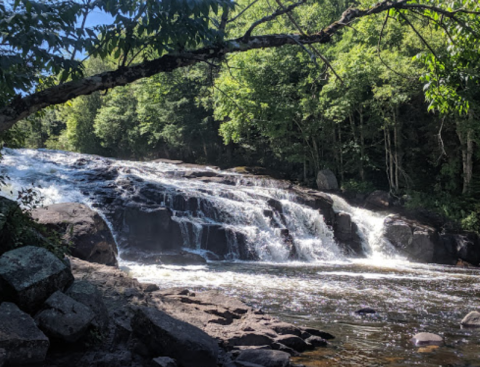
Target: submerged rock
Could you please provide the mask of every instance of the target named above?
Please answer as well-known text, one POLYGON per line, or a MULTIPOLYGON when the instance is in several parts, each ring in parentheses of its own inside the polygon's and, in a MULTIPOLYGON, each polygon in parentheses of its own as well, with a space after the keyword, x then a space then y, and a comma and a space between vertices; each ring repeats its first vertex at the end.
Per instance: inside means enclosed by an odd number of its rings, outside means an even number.
POLYGON ((69 342, 75 342, 85 335, 85 333, 96 316, 90 308, 58 291, 47 299, 44 306, 45 309, 36 315, 35 319, 40 328, 50 337, 69 342))
POLYGON ((0 365, 2 365, 2 359, 10 365, 21 365, 31 363, 38 363, 44 361, 50 344, 48 338, 38 328, 31 316, 23 312, 14 303, 5 302, 0 305, 0 365))
POLYGON ((370 314, 374 314, 377 312, 373 308, 367 307, 360 309, 354 312, 357 314, 362 315, 370 314))
POLYGON ((30 313, 37 311, 46 299, 52 294, 58 290, 63 290, 73 281, 73 277, 68 267, 59 259, 46 249, 32 246, 26 246, 7 252, 0 257, 0 301, 13 301, 22 309, 30 313))
POLYGON ((168 253, 156 254, 148 254, 140 252, 132 251, 124 251, 121 256, 122 260, 132 261, 136 261, 140 262, 144 264, 152 264, 175 265, 202 265, 207 262, 203 256, 193 253, 185 251, 173 251, 168 253))
MULTIPOLYGON (((260 349, 248 349, 240 352, 235 362, 238 363, 247 363, 260 366, 267 367, 288 367, 290 363, 290 355, 285 352, 276 350, 260 349)), ((247 364, 243 364, 243 366, 248 366, 247 364)))
POLYGON ((417 334, 411 339, 412 343, 416 346, 438 345, 440 345, 439 346, 444 344, 443 338, 436 334, 423 332, 417 334))
POLYGON ((474 311, 472 311, 463 318, 460 324, 464 327, 471 327, 480 328, 480 312, 474 311))
POLYGON ((108 226, 101 216, 84 204, 76 203, 60 203, 32 210, 32 217, 40 223, 45 224, 49 229, 54 230, 62 234, 64 240, 71 243, 71 255, 87 261, 117 266, 117 248, 111 232, 108 226))
POLYGON ((139 307, 136 312, 131 325, 135 336, 145 344, 151 353, 155 355, 161 354, 176 359, 183 367, 194 367, 198 366, 209 367, 217 367, 218 346, 215 340, 198 328, 190 324, 176 319, 157 309, 144 307, 139 307))

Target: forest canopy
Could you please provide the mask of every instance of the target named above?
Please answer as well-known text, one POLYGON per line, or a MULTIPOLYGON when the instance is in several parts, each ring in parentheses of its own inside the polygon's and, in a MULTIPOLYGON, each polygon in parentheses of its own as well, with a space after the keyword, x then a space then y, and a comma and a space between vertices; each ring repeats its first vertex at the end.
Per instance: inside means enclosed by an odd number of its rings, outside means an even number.
POLYGON ((479 137, 480 6, 476 0, 447 1, 441 0, 356 1, 344 0, 239 0, 165 0, 161 1, 109 0, 53 1, 13 0, 0 3, 0 128, 8 145, 71 150, 134 159, 165 157, 224 166, 241 165, 261 165, 285 173, 288 177, 312 186, 318 169, 333 169, 345 189, 364 193, 380 187, 412 205, 426 206, 462 222, 465 228, 476 229, 480 223, 480 178, 474 174, 480 162, 477 145, 479 137), (110 16, 106 24, 88 26, 89 15, 99 11, 110 16))

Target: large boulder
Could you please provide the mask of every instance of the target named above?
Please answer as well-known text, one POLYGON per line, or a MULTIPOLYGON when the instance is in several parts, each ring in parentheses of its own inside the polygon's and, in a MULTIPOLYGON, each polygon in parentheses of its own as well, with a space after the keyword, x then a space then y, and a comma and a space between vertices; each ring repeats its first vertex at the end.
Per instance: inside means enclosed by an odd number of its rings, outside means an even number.
POLYGON ((386 218, 384 223, 385 229, 384 235, 394 246, 397 250, 411 260, 419 262, 429 263, 434 261, 434 256, 437 247, 441 245, 438 233, 435 229, 421 225, 418 223, 398 217, 390 216, 386 218))
POLYGON ((64 240, 72 243, 71 254, 74 256, 87 261, 110 265, 117 265, 117 248, 111 232, 108 226, 101 216, 84 204, 76 203, 59 203, 44 208, 34 209, 31 213, 33 218, 46 225, 49 229, 54 230, 62 234, 64 240))
POLYGON ((23 310, 27 312, 32 313, 39 309, 45 300, 52 294, 58 290, 64 290, 69 284, 73 282, 73 276, 68 266, 46 249, 32 246, 26 246, 7 252, 0 257, 0 301, 11 301, 15 303, 23 310))
POLYGON ((380 190, 377 190, 373 192, 366 198, 365 203, 365 208, 366 208, 370 210, 387 210, 390 206, 390 201, 391 203, 390 197, 388 192, 380 190))
POLYGON ((326 169, 318 172, 316 182, 317 182, 317 186, 319 190, 324 191, 338 190, 338 188, 339 188, 337 179, 335 175, 331 170, 326 169))
POLYGON ((11 249, 10 246, 12 245, 11 236, 11 229, 7 227, 7 223, 12 220, 15 215, 20 212, 20 208, 16 202, 1 196, 0 197, 0 255, 11 249))
POLYGON ((477 234, 473 233, 470 233, 462 235, 457 235, 456 238, 457 248, 457 252, 458 258, 471 264, 476 266, 480 264, 480 240, 477 234))
POLYGON ((137 309, 131 325, 135 336, 143 342, 147 347, 152 355, 156 356, 161 355, 173 358, 183 367, 194 367, 198 366, 207 367, 216 367, 218 356, 218 346, 216 341, 207 334, 198 328, 192 325, 174 318, 163 312, 153 308, 141 307, 137 309))
POLYGON ((48 339, 37 327, 31 316, 23 312, 13 303, 5 302, 0 305, 0 350, 4 349, 5 353, 4 358, 9 365, 22 365, 30 363, 36 363, 43 362, 46 356, 50 344, 48 339))
POLYGON ((351 217, 348 213, 341 212, 335 214, 335 220, 333 228, 335 237, 342 246, 346 253, 357 256, 364 256, 364 252, 362 244, 362 240, 358 234, 358 228, 356 224, 352 222, 351 217))
POLYGON ((108 311, 103 300, 103 295, 97 288, 97 287, 89 282, 80 280, 76 280, 68 289, 65 294, 74 300, 90 308, 91 311, 95 314, 95 318, 92 323, 93 326, 101 330, 105 330, 108 326, 109 318, 108 311))
POLYGON ((44 304, 44 309, 34 317, 40 329, 44 331, 49 337, 68 342, 75 342, 85 335, 86 331, 90 326, 95 317, 95 315, 91 309, 83 304, 78 302, 59 291, 50 296, 44 304))

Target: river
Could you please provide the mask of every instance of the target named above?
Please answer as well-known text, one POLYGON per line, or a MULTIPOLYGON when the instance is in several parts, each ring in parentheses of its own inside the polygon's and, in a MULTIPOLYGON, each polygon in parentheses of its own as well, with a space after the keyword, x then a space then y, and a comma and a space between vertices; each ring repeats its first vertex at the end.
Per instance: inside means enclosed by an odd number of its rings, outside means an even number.
MULTIPOLYGON (((183 167, 162 163, 151 163, 113 160, 81 154, 40 150, 20 150, 4 149, 1 172, 10 176, 10 185, 3 188, 2 195, 15 197, 18 190, 33 183, 45 199, 45 204, 70 201, 82 202, 97 209, 109 220, 104 207, 96 205, 98 198, 96 194, 106 190, 105 181, 92 179, 92 172, 101 167, 115 167, 120 173, 113 181, 128 177, 141 179, 142 184, 154 184, 192 196, 200 196, 219 208, 214 218, 204 215, 184 215, 178 220, 195 222, 200 231, 204 223, 214 222, 234 228, 245 235, 260 261, 239 261, 233 254, 228 261, 209 261, 206 265, 186 266, 146 265, 120 260, 120 265, 140 280, 157 283, 161 287, 186 287, 198 290, 219 289, 286 321, 322 329, 337 336, 328 347, 305 353, 294 361, 311 366, 480 366, 480 330, 460 328, 460 320, 470 311, 480 309, 480 269, 410 263, 402 258, 382 236, 382 226, 385 215, 351 207, 339 197, 333 196, 335 210, 347 212, 358 226, 367 258, 355 259, 343 255, 318 212, 292 202, 289 193, 269 182, 247 180, 236 174, 236 186, 187 180, 170 172, 185 171, 183 167), (278 226, 264 217, 267 198, 280 200, 285 209, 284 224, 295 239, 302 261, 288 261, 288 254, 276 231, 278 226), (423 331, 436 333, 444 337, 446 345, 436 348, 417 348, 409 341, 413 335, 423 331), (368 306, 376 310, 374 315, 358 315, 355 311, 368 306)), ((185 244, 190 251, 202 252, 196 243, 185 244)))

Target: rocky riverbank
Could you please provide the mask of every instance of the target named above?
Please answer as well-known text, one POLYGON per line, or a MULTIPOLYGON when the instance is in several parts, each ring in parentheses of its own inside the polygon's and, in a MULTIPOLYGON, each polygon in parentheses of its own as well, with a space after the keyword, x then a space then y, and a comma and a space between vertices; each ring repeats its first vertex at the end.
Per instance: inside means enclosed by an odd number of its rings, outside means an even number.
POLYGON ((239 301, 216 292, 193 293, 187 289, 160 290, 155 284, 142 284, 115 267, 91 263, 71 257, 62 262, 43 248, 28 246, 6 252, 0 258, 0 357, 0 366, 11 366, 32 363, 39 366, 157 366, 202 367, 227 366, 232 367, 247 366, 284 367, 291 366, 290 356, 318 347, 325 346, 331 335, 318 330, 301 328, 278 320, 248 306, 239 301))

